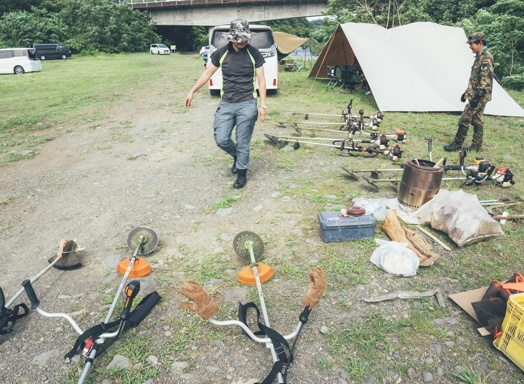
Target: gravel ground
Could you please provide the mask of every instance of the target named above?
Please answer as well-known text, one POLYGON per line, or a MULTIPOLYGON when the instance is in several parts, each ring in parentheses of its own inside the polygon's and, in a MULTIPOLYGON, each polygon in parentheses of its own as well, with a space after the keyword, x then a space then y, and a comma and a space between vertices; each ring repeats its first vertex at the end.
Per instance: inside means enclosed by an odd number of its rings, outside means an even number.
MULTIPOLYGON (((78 255, 84 267, 73 271, 50 270, 34 285, 42 306, 48 312, 63 311, 72 315, 84 330, 102 321, 122 277, 115 272, 115 262, 131 255, 125 243, 132 228, 143 225, 153 228, 160 238, 159 246, 147 259, 153 267, 153 274, 142 279, 141 296, 158 289, 164 300, 138 328, 123 335, 117 343, 121 348, 96 360, 89 381, 99 383, 152 383, 249 384, 262 379, 272 366, 270 350, 246 339, 238 328, 213 326, 177 306, 184 298, 176 291, 183 282, 195 276, 198 268, 212 260, 224 267, 221 278, 210 278, 206 286, 220 306, 218 320, 235 319, 238 300, 257 300, 256 290, 235 283, 235 277, 242 264, 232 250, 233 237, 245 229, 259 234, 268 246, 268 261, 278 272, 263 288, 272 326, 286 335, 296 326, 307 281, 302 266, 318 264, 323 243, 319 235, 314 205, 292 192, 297 180, 332 176, 327 170, 340 169, 346 160, 322 149, 303 157, 291 173, 281 166, 277 168, 270 155, 277 150, 264 142, 263 135, 272 123, 258 123, 247 187, 239 191, 231 188, 234 178, 229 172, 230 158, 215 147, 211 131, 212 111, 218 100, 199 94, 189 112, 182 108, 183 93, 191 84, 186 84, 178 91, 143 92, 129 101, 106 107, 107 120, 53 128, 55 139, 41 146, 34 158, 3 166, 0 183, 1 283, 7 298, 13 297, 21 282, 42 270, 62 238, 75 239, 83 249, 78 255), (136 376, 130 380, 111 378, 106 368, 114 364, 129 365, 136 376), (216 204, 230 197, 237 201, 218 210, 216 204), (293 276, 293 266, 300 266, 293 280, 282 276, 293 276), (279 275, 279 267, 288 271, 279 275)), ((325 297, 306 325, 298 342, 296 362, 289 371, 288 382, 301 384, 334 383, 453 383, 450 372, 474 364, 490 382, 515 382, 519 371, 475 333, 476 325, 455 306, 451 315, 434 320, 442 336, 410 335, 421 340, 416 350, 396 349, 387 354, 382 378, 369 375, 357 382, 327 349, 326 335, 355 323, 361 313, 384 315, 388 319, 409 318, 412 308, 428 302, 395 301, 373 304, 364 303, 361 298, 406 289, 407 282, 378 271, 371 279, 348 290, 344 274, 330 276, 325 297), (394 361, 408 368, 408 375, 392 368, 394 361)), ((17 323, 13 333, 0 337, 0 374, 2 383, 55 383, 76 382, 73 372, 83 368, 82 361, 72 367, 61 358, 75 340, 75 333, 65 320, 44 318, 35 312, 17 323)), ((444 296, 461 289, 457 280, 441 278, 434 283, 443 290, 444 296)), ((359 251, 348 245, 347 258, 353 258, 359 251)), ((370 348, 384 349, 386 344, 378 342, 370 348)), ((390 345, 402 345, 401 340, 389 340, 390 345)), ((391 190, 381 197, 395 197, 391 190)))

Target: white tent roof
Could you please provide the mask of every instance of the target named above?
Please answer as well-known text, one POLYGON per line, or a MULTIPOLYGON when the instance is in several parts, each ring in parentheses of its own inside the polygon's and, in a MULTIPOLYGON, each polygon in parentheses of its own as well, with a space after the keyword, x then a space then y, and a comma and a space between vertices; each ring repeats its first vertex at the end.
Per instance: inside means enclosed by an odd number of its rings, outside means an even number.
MULTIPOLYGON (((419 22, 389 29, 374 24, 348 23, 340 25, 364 73, 375 98, 378 108, 382 111, 403 111, 426 112, 463 111, 465 105, 460 101, 460 97, 466 89, 471 69, 474 59, 474 55, 469 48, 466 35, 463 28, 444 26, 428 22, 419 22)), ((515 102, 495 80, 492 99, 486 106, 485 114, 507 116, 524 116, 524 109, 515 102)), ((326 49, 336 49, 335 43, 326 49)))

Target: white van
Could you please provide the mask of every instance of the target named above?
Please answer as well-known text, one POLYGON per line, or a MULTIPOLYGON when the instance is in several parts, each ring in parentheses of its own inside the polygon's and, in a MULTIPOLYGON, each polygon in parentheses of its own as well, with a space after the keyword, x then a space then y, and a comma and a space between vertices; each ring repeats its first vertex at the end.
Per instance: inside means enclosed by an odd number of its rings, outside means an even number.
MULTIPOLYGON (((274 39, 271 27, 263 25, 250 25, 249 30, 254 33, 249 43, 260 50, 265 60, 264 69, 266 84, 267 94, 276 94, 278 90, 278 69, 277 46, 274 39)), ((227 36, 230 29, 230 24, 213 27, 209 34, 209 50, 208 59, 214 51, 228 43, 227 36)), ((209 81, 209 90, 211 95, 220 95, 220 91, 222 87, 222 73, 220 68, 209 81)))
POLYGON ((31 48, 7 48, 3 49, 0 49, 0 74, 22 74, 26 72, 38 72, 42 70, 42 66, 41 62, 36 55, 36 50, 31 48))

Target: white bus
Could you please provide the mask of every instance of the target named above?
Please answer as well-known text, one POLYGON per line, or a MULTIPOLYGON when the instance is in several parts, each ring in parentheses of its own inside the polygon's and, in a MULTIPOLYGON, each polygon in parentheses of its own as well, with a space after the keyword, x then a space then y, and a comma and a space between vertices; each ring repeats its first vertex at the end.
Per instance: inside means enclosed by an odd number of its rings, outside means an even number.
POLYGON ((22 74, 26 72, 37 72, 42 70, 42 66, 41 62, 36 55, 36 50, 29 48, 7 48, 3 49, 0 49, 0 74, 22 74))
MULTIPOLYGON (((278 89, 278 69, 277 46, 274 39, 271 27, 263 25, 250 25, 249 30, 254 33, 249 43, 260 50, 265 60, 264 69, 266 84, 267 94, 276 94, 278 89)), ((209 34, 209 48, 208 61, 214 51, 228 43, 227 36, 230 29, 230 24, 213 27, 209 34)), ((211 95, 219 95, 222 87, 222 73, 220 68, 209 81, 209 90, 211 95)))

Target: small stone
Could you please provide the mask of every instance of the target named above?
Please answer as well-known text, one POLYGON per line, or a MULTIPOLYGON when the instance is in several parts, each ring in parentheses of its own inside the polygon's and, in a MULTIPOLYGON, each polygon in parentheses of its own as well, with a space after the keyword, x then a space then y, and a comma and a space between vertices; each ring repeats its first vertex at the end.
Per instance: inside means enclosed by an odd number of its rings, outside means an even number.
POLYGON ((147 357, 147 361, 152 365, 154 365, 152 366, 158 365, 158 358, 156 356, 152 355, 151 355, 147 357))
POLYGON ((115 368, 119 368, 128 369, 130 366, 130 360, 126 357, 122 355, 118 354, 114 356, 112 361, 110 362, 106 368, 107 369, 115 368))

